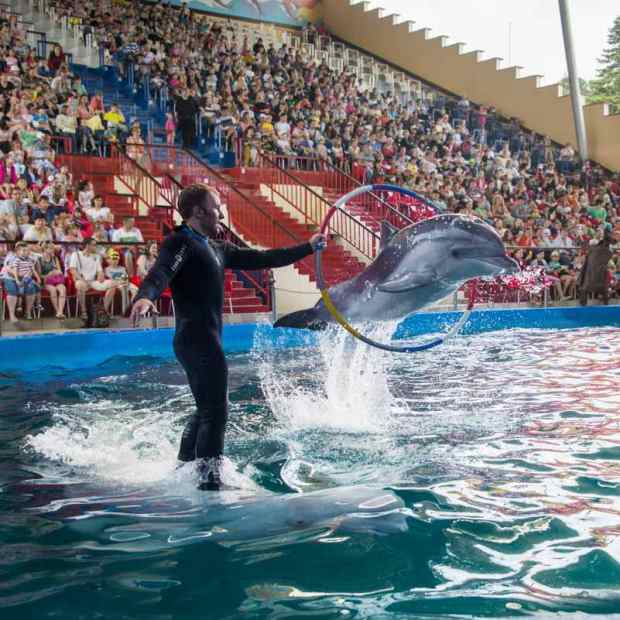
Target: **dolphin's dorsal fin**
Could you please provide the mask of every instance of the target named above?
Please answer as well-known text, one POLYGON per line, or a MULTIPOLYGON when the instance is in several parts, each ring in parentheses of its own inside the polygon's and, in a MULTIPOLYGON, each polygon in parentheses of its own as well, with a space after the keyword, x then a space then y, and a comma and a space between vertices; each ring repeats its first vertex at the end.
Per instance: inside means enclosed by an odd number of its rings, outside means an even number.
POLYGON ((378 290, 389 293, 401 293, 409 291, 413 289, 431 284, 437 280, 437 275, 434 270, 428 269, 422 269, 420 270, 406 273, 401 276, 398 275, 392 279, 384 282, 378 286, 378 290))
POLYGON ((392 225, 386 220, 381 221, 380 240, 380 250, 387 246, 391 240, 398 231, 398 229, 392 225))

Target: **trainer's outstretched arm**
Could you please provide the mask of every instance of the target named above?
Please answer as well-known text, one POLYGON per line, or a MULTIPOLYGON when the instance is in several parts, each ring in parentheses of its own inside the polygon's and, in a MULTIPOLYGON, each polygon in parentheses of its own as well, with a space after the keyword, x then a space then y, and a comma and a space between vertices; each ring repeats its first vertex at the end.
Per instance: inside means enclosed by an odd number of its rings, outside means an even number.
POLYGON ((315 234, 308 243, 287 248, 283 248, 263 251, 244 248, 240 248, 228 243, 225 246, 225 267, 235 269, 255 270, 259 269, 283 267, 294 263, 312 254, 317 248, 325 246, 325 237, 321 234, 315 234))

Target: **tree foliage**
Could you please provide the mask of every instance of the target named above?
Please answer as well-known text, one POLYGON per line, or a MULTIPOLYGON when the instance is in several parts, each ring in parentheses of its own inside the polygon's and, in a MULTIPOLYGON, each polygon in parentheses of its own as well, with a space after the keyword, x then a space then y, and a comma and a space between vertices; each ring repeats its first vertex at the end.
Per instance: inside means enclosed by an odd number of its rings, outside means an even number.
MULTIPOLYGON (((588 98, 591 94, 590 83, 585 79, 580 77, 579 82, 580 94, 588 98)), ((566 76, 560 81, 560 85, 562 90, 562 94, 566 95, 570 94, 570 83, 569 78, 570 77, 566 76)))
POLYGON ((615 112, 620 112, 620 15, 615 19, 608 35, 607 46, 598 62, 603 66, 597 71, 597 77, 589 83, 591 93, 587 99, 588 103, 607 102, 611 104, 615 112))

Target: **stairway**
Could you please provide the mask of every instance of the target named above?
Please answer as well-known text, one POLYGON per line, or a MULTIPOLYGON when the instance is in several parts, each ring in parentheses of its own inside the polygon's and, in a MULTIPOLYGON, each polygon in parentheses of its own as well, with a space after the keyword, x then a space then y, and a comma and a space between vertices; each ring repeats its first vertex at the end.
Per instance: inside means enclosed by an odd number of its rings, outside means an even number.
MULTIPOLYGON (((281 209, 262 194, 258 183, 240 181, 230 178, 231 182, 239 189, 259 208, 268 215, 271 222, 265 217, 264 225, 258 225, 255 218, 245 205, 239 204, 235 200, 229 201, 228 208, 232 224, 242 237, 250 243, 264 247, 275 247, 290 246, 294 238, 298 244, 306 241, 318 231, 316 226, 302 223, 281 209), (288 236, 271 223, 275 221, 290 234, 288 236)), ((329 286, 352 278, 363 270, 364 264, 335 242, 331 242, 323 253, 322 262, 324 279, 329 286)), ((295 264, 299 273, 308 276, 313 283, 316 279, 313 260, 304 260, 295 264)))
POLYGON ((225 271, 224 296, 224 313, 242 314, 251 313, 265 313, 270 311, 269 306, 264 303, 257 294, 255 289, 246 285, 237 273, 230 270, 225 271))
MULTIPOLYGON (((74 62, 78 62, 86 66, 93 67, 99 67, 99 49, 93 45, 87 47, 82 38, 76 35, 59 21, 52 21, 45 15, 35 10, 31 4, 30 0, 11 0, 12 9, 20 13, 25 21, 31 22, 28 26, 28 30, 38 31, 46 33, 48 43, 45 51, 47 56, 52 43, 57 43, 61 45, 66 53, 72 54, 74 62)), ((29 39, 29 45, 36 45, 37 41, 29 39)))
MULTIPOLYGON (((114 179, 119 172, 119 161, 115 158, 101 158, 81 156, 67 156, 59 155, 59 164, 68 166, 74 176, 74 180, 87 179, 92 182, 95 194, 102 194, 105 205, 109 207, 115 217, 115 227, 120 227, 123 218, 129 216, 133 217, 145 240, 161 242, 163 238, 162 218, 153 214, 136 216, 135 202, 137 198, 134 194, 118 189, 119 183, 114 179)), ((262 299, 261 295, 245 273, 227 270, 225 276, 224 299, 224 312, 230 314, 266 313, 271 311, 266 299, 262 299)))

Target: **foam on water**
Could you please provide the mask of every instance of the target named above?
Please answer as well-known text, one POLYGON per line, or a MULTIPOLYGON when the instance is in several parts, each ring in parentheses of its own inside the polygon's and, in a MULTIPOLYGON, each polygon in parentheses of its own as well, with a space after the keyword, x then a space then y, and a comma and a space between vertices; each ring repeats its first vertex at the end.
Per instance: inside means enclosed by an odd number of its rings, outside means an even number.
MULTIPOLYGON (((120 399, 116 400, 105 398, 93 400, 88 386, 77 386, 76 392, 84 402, 55 406, 51 415, 51 424, 38 434, 29 435, 25 442, 26 449, 33 450, 47 460, 69 466, 76 475, 118 485, 185 484, 187 493, 195 485, 197 474, 191 465, 176 472, 178 443, 186 417, 178 412, 192 413, 193 409, 189 387, 182 385, 166 387, 177 394, 167 398, 154 409, 151 403, 144 408, 120 399)), ((257 489, 248 472, 240 473, 230 459, 225 459, 222 472, 224 481, 232 487, 243 489, 257 489)), ((118 389, 131 390, 133 379, 126 375, 99 378, 97 384, 115 384, 118 389)))
POLYGON ((147 483, 160 480, 169 474, 175 463, 178 432, 178 423, 173 416, 165 413, 137 410, 126 404, 104 399, 94 403, 67 406, 52 415, 52 425, 38 435, 32 435, 27 438, 27 445, 45 457, 84 470, 103 480, 126 483, 147 483))

